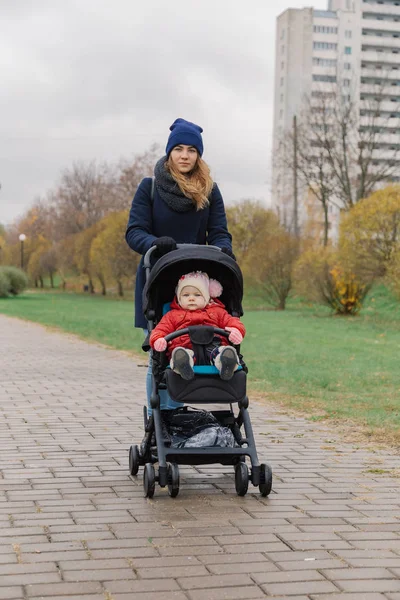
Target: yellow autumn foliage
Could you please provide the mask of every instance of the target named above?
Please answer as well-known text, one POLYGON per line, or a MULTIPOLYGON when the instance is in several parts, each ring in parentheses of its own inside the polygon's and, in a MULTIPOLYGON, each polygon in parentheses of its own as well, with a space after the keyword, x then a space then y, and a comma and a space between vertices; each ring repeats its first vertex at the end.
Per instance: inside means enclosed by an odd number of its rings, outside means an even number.
POLYGON ((327 305, 337 314, 348 315, 355 315, 361 310, 364 299, 372 284, 372 279, 365 278, 360 274, 352 271, 351 265, 338 250, 329 246, 318 250, 312 249, 302 254, 295 267, 294 274, 295 288, 298 294, 309 300, 327 305))
POLYGON ((399 247, 400 223, 400 185, 393 185, 377 191, 367 198, 360 201, 346 214, 342 217, 339 242, 342 254, 355 265, 357 271, 362 272, 367 276, 379 276, 385 274, 392 257, 399 247))

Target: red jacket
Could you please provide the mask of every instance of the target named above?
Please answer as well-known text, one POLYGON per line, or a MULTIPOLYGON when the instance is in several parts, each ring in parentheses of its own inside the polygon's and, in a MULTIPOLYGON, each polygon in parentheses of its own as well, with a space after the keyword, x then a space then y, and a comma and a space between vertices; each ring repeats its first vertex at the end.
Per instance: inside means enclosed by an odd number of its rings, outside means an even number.
MULTIPOLYGON (((176 331, 190 326, 201 325, 205 325, 212 326, 224 329, 227 327, 236 327, 244 338, 245 332, 245 327, 238 317, 231 316, 226 310, 222 302, 217 299, 212 300, 205 308, 193 311, 182 309, 175 298, 171 304, 171 310, 163 316, 159 323, 151 333, 150 338, 150 344, 154 349, 154 341, 176 331)), ((173 349, 179 346, 191 348, 192 344, 188 335, 183 335, 171 341, 168 346, 167 354, 170 355, 173 349)), ((221 337, 221 346, 230 344, 226 338, 221 337)))

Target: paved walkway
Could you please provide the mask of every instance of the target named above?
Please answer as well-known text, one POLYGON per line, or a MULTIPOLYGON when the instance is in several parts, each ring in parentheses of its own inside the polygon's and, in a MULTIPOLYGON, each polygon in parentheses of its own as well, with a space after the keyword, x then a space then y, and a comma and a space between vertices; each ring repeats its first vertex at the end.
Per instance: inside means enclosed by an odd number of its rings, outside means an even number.
POLYGON ((274 598, 296 600, 400 600, 400 457, 381 451, 375 453, 344 443, 328 428, 283 414, 268 405, 253 404, 251 410, 260 457, 274 467, 274 489, 269 499, 262 499, 251 485, 247 496, 239 499, 234 492, 233 469, 225 467, 181 468, 181 492, 175 500, 158 486, 154 500, 143 499, 142 478, 130 478, 127 470, 129 444, 141 440, 145 369, 124 354, 49 331, 37 325, 0 316, 0 600, 28 599, 67 600, 226 600, 274 598))

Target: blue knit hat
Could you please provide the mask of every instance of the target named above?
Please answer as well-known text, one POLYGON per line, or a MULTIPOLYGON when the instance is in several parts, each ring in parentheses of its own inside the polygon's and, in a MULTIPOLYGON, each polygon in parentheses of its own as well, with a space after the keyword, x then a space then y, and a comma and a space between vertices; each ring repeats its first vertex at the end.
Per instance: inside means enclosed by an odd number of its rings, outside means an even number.
POLYGON ((201 157, 203 153, 203 143, 201 134, 203 130, 201 127, 193 123, 178 117, 170 127, 171 132, 169 136, 166 148, 166 155, 168 156, 172 149, 176 146, 182 144, 195 147, 201 157))

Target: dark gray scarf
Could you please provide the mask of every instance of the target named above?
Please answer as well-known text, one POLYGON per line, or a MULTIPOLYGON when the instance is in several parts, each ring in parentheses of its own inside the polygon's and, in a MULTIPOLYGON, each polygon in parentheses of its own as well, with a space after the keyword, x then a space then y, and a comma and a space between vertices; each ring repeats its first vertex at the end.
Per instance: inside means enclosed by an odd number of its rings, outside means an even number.
POLYGON ((193 200, 184 196, 177 183, 167 169, 166 171, 165 164, 168 158, 164 156, 156 163, 154 171, 156 188, 163 201, 173 210, 177 212, 186 212, 194 208, 195 204, 193 200))

